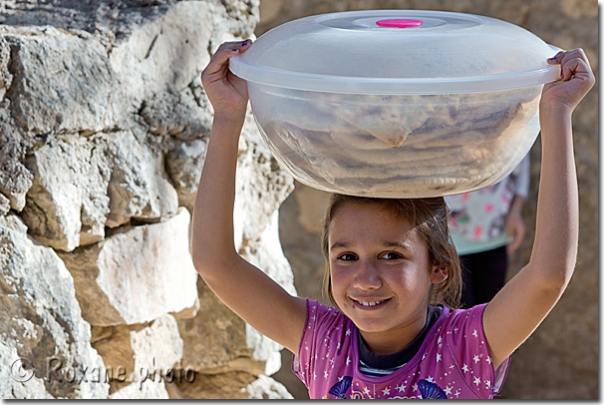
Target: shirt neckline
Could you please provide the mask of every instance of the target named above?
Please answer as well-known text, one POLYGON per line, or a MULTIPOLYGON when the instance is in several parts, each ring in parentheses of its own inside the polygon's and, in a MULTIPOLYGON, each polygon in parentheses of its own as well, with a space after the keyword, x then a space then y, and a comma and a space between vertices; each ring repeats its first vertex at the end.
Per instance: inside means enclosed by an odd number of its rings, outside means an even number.
POLYGON ((436 332, 449 314, 450 310, 446 305, 438 304, 442 309, 440 315, 427 333, 419 349, 413 357, 404 365, 390 374, 379 377, 373 377, 365 375, 359 370, 359 354, 358 329, 354 323, 350 321, 353 329, 351 345, 352 345, 352 356, 351 360, 353 363, 355 378, 367 383, 378 383, 390 381, 392 378, 396 378, 400 374, 406 373, 408 369, 415 367, 417 363, 421 360, 427 346, 436 332))
POLYGON ((378 355, 369 351, 358 329, 357 330, 357 339, 359 359, 367 366, 371 368, 385 370, 398 368, 412 360, 415 355, 419 350, 429 331, 431 326, 437 321, 439 316, 442 311, 442 306, 429 306, 425 325, 418 335, 406 346, 397 352, 385 355, 378 355))

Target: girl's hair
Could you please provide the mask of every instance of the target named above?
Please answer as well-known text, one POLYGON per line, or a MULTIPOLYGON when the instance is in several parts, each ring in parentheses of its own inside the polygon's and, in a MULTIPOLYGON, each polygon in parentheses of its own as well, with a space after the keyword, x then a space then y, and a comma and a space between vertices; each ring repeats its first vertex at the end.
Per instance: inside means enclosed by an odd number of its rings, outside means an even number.
POLYGON ((430 303, 443 302, 452 309, 458 308, 461 294, 462 278, 459 256, 449 237, 448 224, 449 212, 443 197, 415 199, 390 199, 359 197, 337 194, 332 194, 326 213, 323 226, 322 249, 325 262, 325 270, 323 282, 323 293, 327 295, 333 304, 337 305, 334 298, 332 289, 329 256, 329 245, 328 241, 331 222, 338 209, 348 203, 375 204, 391 211, 395 217, 409 220, 427 245, 430 263, 434 265, 444 265, 448 267, 448 277, 431 290, 430 303))

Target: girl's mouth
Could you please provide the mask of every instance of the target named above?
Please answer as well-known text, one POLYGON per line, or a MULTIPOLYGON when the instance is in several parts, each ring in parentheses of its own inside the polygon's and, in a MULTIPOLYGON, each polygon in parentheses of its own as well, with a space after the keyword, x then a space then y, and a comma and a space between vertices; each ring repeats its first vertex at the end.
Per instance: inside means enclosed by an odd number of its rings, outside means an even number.
POLYGON ((351 298, 356 307, 360 308, 364 310, 371 310, 376 309, 381 307, 391 299, 379 300, 359 300, 353 299, 351 298))

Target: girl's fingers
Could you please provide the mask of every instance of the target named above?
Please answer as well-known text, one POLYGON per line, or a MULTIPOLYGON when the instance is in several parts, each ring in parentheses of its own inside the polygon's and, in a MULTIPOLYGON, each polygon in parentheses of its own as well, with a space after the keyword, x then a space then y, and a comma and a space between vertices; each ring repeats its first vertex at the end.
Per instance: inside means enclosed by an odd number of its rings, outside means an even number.
POLYGON ((202 73, 202 76, 212 75, 218 73, 222 73, 226 68, 229 59, 234 56, 248 49, 252 42, 250 39, 244 41, 228 42, 221 44, 213 55, 209 63, 202 73))
POLYGON ((548 63, 553 64, 559 64, 565 51, 559 51, 557 54, 547 60, 548 63))
POLYGON ((591 81, 592 75, 590 66, 582 59, 577 58, 566 61, 562 66, 561 77, 561 81, 567 81, 573 78, 581 80, 586 80, 591 81))
POLYGON ((591 68, 583 49, 579 48, 567 51, 560 51, 553 57, 547 60, 548 63, 553 64, 561 64, 561 72, 560 79, 563 81, 567 81, 574 77, 578 74, 580 78, 582 76, 588 77, 591 76, 591 68))

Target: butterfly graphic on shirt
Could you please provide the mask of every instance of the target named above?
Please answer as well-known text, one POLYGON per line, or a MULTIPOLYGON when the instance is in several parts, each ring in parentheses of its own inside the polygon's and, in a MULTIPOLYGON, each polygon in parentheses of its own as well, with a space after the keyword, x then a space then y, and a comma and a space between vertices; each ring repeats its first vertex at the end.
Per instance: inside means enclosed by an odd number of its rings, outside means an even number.
POLYGON ((447 399, 445 392, 436 384, 428 381, 424 379, 418 381, 418 387, 421 393, 422 399, 447 399))
POLYGON ((338 399, 346 399, 346 392, 350 387, 352 383, 352 376, 345 376, 330 388, 329 393, 333 395, 338 399))
MULTIPOLYGON (((418 381, 418 388, 421 394, 422 399, 447 399, 445 392, 436 384, 423 379, 418 381)), ((330 388, 329 393, 339 399, 347 399, 346 393, 352 384, 352 376, 345 376, 330 388)))

